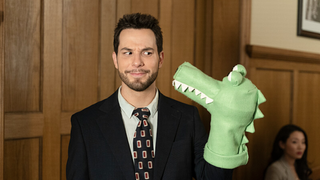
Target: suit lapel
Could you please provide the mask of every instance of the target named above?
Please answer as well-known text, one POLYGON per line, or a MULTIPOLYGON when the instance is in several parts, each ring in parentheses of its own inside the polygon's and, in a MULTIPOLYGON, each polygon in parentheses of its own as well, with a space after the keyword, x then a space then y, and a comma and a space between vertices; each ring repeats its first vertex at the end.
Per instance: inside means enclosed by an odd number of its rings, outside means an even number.
POLYGON ((167 98, 160 93, 159 94, 158 117, 158 123, 157 136, 155 157, 154 174, 154 179, 156 180, 160 180, 163 174, 168 158, 170 154, 171 148, 174 141, 176 132, 180 121, 180 112, 170 106, 173 106, 167 102, 167 98))
POLYGON ((131 180, 134 179, 134 168, 130 150, 124 126, 120 109, 117 97, 117 90, 99 109, 107 113, 99 118, 98 117, 97 122, 115 157, 122 170, 124 175, 127 180, 131 180))
MULTIPOLYGON (((117 161, 122 170, 124 175, 127 180, 131 180, 134 179, 134 167, 128 142, 124 126, 120 109, 117 97, 118 91, 116 91, 113 95, 109 97, 106 101, 99 109, 103 111, 107 114, 101 116, 96 120, 117 161)), ((158 124, 155 161, 154 168, 154 180, 160 180, 163 174, 171 149, 180 120, 181 113, 173 108, 171 104, 167 100, 168 98, 159 93, 158 114, 158 124)))

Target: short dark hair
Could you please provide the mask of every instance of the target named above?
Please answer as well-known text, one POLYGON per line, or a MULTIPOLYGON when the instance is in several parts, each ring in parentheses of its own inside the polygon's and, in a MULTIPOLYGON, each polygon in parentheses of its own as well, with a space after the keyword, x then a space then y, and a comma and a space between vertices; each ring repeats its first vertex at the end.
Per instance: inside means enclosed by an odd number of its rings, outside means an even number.
POLYGON ((306 132, 301 128, 297 126, 292 124, 289 124, 282 127, 277 134, 273 144, 273 148, 271 154, 271 160, 268 165, 270 165, 274 162, 280 159, 284 153, 283 149, 280 147, 279 142, 286 143, 286 142, 289 137, 294 131, 298 131, 303 133, 305 138, 305 142, 306 148, 303 155, 301 159, 297 159, 296 162, 296 171, 298 175, 301 180, 307 180, 309 175, 313 172, 312 171, 309 167, 307 162, 308 144, 308 140, 306 132))
POLYGON ((150 15, 146 14, 136 13, 132 13, 134 14, 127 14, 120 18, 116 27, 114 31, 114 40, 113 44, 115 53, 118 54, 119 38, 119 36, 122 30, 127 29, 148 29, 152 30, 155 36, 158 53, 160 53, 163 49, 163 40, 161 28, 160 28, 158 20, 154 17, 150 15))

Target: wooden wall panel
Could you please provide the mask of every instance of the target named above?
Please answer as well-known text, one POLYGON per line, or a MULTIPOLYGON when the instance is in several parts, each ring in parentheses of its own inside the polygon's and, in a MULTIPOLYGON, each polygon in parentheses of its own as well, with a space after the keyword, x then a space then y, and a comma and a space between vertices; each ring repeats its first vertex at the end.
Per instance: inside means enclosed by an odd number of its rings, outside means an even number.
POLYGON ((4 136, 7 139, 29 138, 42 136, 43 134, 44 122, 44 118, 42 113, 6 113, 5 116, 5 126, 6 130, 4 136))
POLYGON ((61 138, 61 166, 60 164, 61 170, 61 180, 66 180, 66 165, 68 157, 68 147, 70 139, 70 135, 62 135, 61 138))
POLYGON ((249 143, 248 142, 249 156, 249 163, 245 166, 237 168, 234 172, 234 179, 263 179, 263 172, 267 166, 275 136, 281 127, 286 124, 295 124, 303 128, 306 132, 308 136, 309 142, 308 158, 310 167, 314 172, 311 177, 313 179, 320 179, 320 161, 318 157, 320 136, 319 132, 320 124, 319 122, 320 114, 319 110, 320 106, 320 83, 320 55, 316 54, 265 47, 251 45, 247 47, 247 52, 249 56, 247 63, 249 67, 249 77, 253 82, 262 92, 265 96, 267 101, 259 106, 265 116, 265 118, 254 121, 256 132, 253 134, 248 133, 249 143))
POLYGON ((100 12, 100 0, 94 0, 88 1, 86 0, 67 0, 63 2, 63 56, 62 99, 62 111, 74 111, 79 110, 94 103, 98 100, 98 76, 99 58, 100 32, 99 28, 100 12))
POLYGON ((41 110, 40 104, 41 94, 40 79, 41 53, 40 55, 41 48, 40 31, 41 25, 40 21, 41 5, 41 0, 13 0, 9 1, 5 1, 5 19, 6 23, 4 36, 5 40, 5 85, 5 112, 37 111, 41 110))
MULTIPOLYGON (((174 74, 179 65, 186 61, 192 64, 195 62, 194 57, 195 53, 194 51, 195 45, 194 47, 195 39, 194 34, 195 28, 194 30, 195 18, 195 0, 174 0, 172 6, 172 11, 175 12, 172 16, 172 34, 171 45, 172 43, 171 50, 172 54, 171 55, 171 78, 174 74)), ((181 93, 177 91, 172 91, 171 96, 180 101, 186 103, 191 104, 191 100, 187 98, 181 93)))
POLYGON ((158 18, 159 16, 159 0, 131 0, 131 12, 133 13, 138 12, 143 13, 150 14, 155 17, 158 18))
MULTIPOLYGON (((213 1, 195 1, 196 3, 195 8, 196 6, 195 19, 195 57, 194 59, 195 63, 194 65, 205 73, 210 76, 212 74, 211 69, 212 61, 207 61, 212 58, 212 23, 213 25, 212 18, 212 11, 213 5, 212 7, 213 1)), ((193 104, 198 108, 201 119, 205 126, 209 133, 211 116, 209 112, 203 107, 194 101, 193 104)))
POLYGON ((241 179, 262 179, 263 172, 266 165, 269 159, 272 147, 273 141, 275 137, 278 130, 284 125, 290 123, 291 116, 292 102, 292 97, 293 71, 282 71, 271 69, 253 69, 251 73, 255 75, 251 77, 252 82, 259 88, 264 95, 267 100, 267 102, 260 105, 259 107, 263 113, 265 117, 262 119, 258 119, 254 121, 254 125, 256 130, 255 134, 247 133, 247 135, 249 142, 247 145, 249 153, 249 161, 246 166, 240 168, 247 169, 247 173, 246 173, 241 176, 241 179), (253 173, 248 173, 249 172, 255 172, 253 173))
POLYGON ((172 0, 160 0, 159 5, 160 10, 159 21, 163 34, 163 43, 164 61, 162 67, 159 71, 158 77, 157 80, 157 86, 164 95, 169 96, 171 95, 172 87, 172 82, 171 84, 172 78, 171 76, 172 72, 171 57, 172 52, 171 48, 172 26, 172 0))
POLYGON ((319 154, 320 150, 320 122, 319 124, 320 116, 320 76, 320 72, 307 72, 303 71, 299 73, 298 84, 299 82, 298 92, 299 96, 297 102, 297 112, 295 113, 297 117, 295 124, 296 124, 303 128, 306 132, 308 136, 309 146, 308 156, 308 160, 311 166, 320 169, 320 158, 319 154))
MULTIPOLYGON (((3 26, 3 22, 0 22, 0 179, 3 179, 3 175, 4 171, 3 172, 4 166, 3 167, 4 158, 4 132, 5 130, 4 125, 4 101, 4 80, 5 80, 4 76, 5 72, 4 61, 4 38, 3 34, 4 30, 3 26)), ((3 0, 0 0, 0 11, 3 12, 4 10, 3 4, 3 0)), ((3 15, 5 14, 1 13, 0 15, 0 19, 4 19, 3 15)))
POLYGON ((240 62, 239 54, 240 39, 239 34, 240 36, 240 1, 236 0, 231 0, 227 1, 223 0, 213 0, 213 24, 212 33, 213 37, 212 56, 212 77, 221 80, 226 76, 227 76, 234 66, 240 62))
POLYGON ((113 64, 112 56, 113 48, 113 37, 114 27, 116 23, 116 0, 101 0, 101 7, 100 30, 100 67, 99 65, 100 72, 99 83, 100 89, 99 100, 105 99, 113 93, 117 87, 115 81, 117 74, 113 64))
POLYGON ((4 180, 39 180, 41 176, 40 158, 41 156, 41 138, 31 138, 33 139, 10 140, 5 140, 4 159, 4 180))
POLYGON ((43 18, 43 27, 44 31, 43 44, 43 111, 43 137, 42 135, 43 142, 41 167, 43 180, 57 180, 60 176, 60 121, 61 115, 62 73, 62 6, 62 0, 51 0, 45 2, 43 6, 44 11, 43 18))

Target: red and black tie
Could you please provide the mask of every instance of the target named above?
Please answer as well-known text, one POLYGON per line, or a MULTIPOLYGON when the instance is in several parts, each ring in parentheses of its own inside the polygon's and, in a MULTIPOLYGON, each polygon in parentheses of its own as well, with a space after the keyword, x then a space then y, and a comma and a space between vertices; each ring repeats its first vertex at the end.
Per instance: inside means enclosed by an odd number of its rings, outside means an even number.
POLYGON ((136 129, 136 131, 134 135, 133 144, 133 151, 135 166, 135 179, 138 180, 152 180, 153 176, 153 166, 154 152, 153 147, 152 132, 149 124, 147 120, 150 114, 150 112, 148 108, 138 108, 133 111, 133 115, 136 116, 140 120, 136 129))

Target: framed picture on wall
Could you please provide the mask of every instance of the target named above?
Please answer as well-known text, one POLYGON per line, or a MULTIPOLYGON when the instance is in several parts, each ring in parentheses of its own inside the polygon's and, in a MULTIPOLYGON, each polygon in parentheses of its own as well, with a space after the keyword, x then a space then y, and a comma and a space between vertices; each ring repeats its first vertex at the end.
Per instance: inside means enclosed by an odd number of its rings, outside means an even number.
POLYGON ((298 29, 297 34, 300 36, 304 36, 314 38, 319 38, 320 40, 320 0, 298 0, 298 29))

